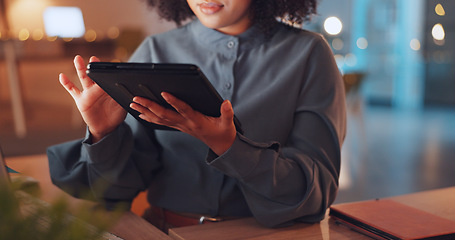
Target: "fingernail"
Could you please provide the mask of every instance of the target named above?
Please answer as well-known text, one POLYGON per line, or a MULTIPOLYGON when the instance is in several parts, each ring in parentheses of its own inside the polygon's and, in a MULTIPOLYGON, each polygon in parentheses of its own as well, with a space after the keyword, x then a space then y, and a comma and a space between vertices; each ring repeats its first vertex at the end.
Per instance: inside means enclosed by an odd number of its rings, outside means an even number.
POLYGON ((161 95, 167 102, 169 99, 170 99, 167 93, 166 92, 162 92, 161 95))
POLYGON ((225 100, 223 103, 223 106, 224 110, 230 110, 232 108, 231 104, 229 100, 225 100))

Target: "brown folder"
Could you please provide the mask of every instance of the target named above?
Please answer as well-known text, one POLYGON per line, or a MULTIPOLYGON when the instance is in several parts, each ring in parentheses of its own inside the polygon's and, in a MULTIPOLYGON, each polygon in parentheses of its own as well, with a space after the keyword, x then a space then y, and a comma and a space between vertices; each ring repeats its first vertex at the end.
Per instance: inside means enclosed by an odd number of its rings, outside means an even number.
POLYGON ((455 239, 455 222, 415 208, 390 200, 371 200, 366 201, 333 205, 330 209, 330 215, 336 222, 347 226, 353 230, 363 233, 376 239, 455 239))

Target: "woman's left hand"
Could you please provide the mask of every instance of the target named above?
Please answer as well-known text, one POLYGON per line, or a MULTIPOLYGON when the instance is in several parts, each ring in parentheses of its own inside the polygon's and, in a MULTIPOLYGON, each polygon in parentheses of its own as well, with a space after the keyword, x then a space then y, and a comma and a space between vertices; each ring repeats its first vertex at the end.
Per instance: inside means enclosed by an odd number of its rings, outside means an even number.
POLYGON ((234 113, 231 103, 226 99, 220 107, 221 117, 210 117, 192 109, 189 105, 170 94, 164 92, 160 95, 177 111, 170 110, 163 107, 157 103, 148 99, 140 97, 134 97, 133 102, 129 107, 141 113, 139 117, 149 122, 170 127, 189 134, 201 140, 219 156, 228 150, 234 142, 236 135, 236 129, 233 121, 234 113))

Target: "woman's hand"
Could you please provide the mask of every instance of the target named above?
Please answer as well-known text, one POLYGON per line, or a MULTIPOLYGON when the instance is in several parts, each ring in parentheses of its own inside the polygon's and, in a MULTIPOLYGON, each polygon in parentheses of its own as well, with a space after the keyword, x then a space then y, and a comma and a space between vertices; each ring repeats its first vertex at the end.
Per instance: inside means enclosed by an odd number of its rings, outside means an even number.
MULTIPOLYGON (((74 63, 79 80, 82 86, 82 91, 75 85, 63 74, 59 74, 59 80, 61 84, 70 94, 74 100, 86 124, 87 124, 92 135, 92 142, 95 143, 112 131, 122 122, 123 122, 126 116, 126 111, 95 83, 87 76, 86 72, 87 68, 81 56, 75 56, 74 63)), ((100 60, 95 57, 91 57, 89 62, 97 62, 100 60)))
POLYGON ((168 93, 163 92, 162 96, 176 111, 167 109, 152 101, 141 97, 135 97, 130 107, 141 113, 140 117, 145 120, 156 124, 168 126, 189 134, 201 140, 217 154, 221 155, 230 148, 234 141, 236 136, 236 130, 233 121, 234 114, 232 106, 228 100, 224 101, 220 108, 221 117, 210 117, 192 109, 189 105, 168 93))

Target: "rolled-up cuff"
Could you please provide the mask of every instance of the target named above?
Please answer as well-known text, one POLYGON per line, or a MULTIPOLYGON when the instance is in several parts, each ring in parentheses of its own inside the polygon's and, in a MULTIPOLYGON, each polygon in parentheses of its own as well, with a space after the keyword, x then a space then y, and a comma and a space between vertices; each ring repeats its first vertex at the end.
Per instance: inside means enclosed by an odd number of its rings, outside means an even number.
POLYGON ((232 146, 221 156, 217 156, 214 152, 210 150, 207 156, 206 160, 207 164, 216 168, 224 173, 229 176, 236 178, 245 178, 254 170, 256 166, 260 161, 261 157, 265 152, 264 150, 278 150, 279 144, 275 142, 267 143, 257 143, 250 140, 238 133, 232 146))
POLYGON ((98 164, 102 163, 106 161, 111 161, 111 159, 116 157, 117 151, 120 149, 125 149, 124 144, 129 142, 124 140, 132 137, 132 134, 128 126, 124 123, 122 123, 113 131, 107 135, 99 141, 93 144, 91 142, 91 136, 89 131, 87 127, 87 129, 85 138, 82 143, 83 147, 83 151, 91 157, 88 158, 88 163, 93 164, 98 164))

